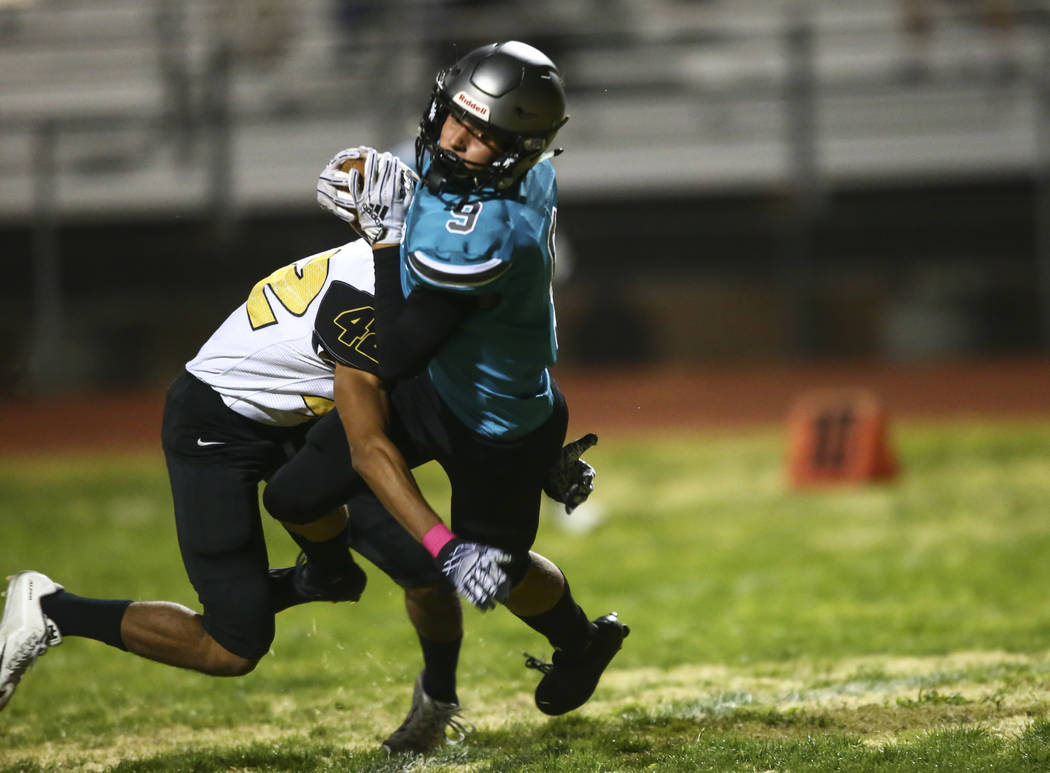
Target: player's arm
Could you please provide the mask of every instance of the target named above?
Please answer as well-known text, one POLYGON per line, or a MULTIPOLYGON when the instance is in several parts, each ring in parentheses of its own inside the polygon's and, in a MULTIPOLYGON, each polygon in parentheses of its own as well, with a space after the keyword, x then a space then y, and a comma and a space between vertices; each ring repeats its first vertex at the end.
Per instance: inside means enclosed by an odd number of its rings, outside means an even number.
POLYGON ((314 344, 322 357, 334 365, 333 397, 350 447, 353 466, 392 515, 420 542, 427 531, 442 522, 425 501, 402 454, 387 435, 389 411, 386 392, 382 389, 380 363, 383 351, 378 347, 373 295, 349 283, 335 279, 319 302, 314 322, 314 344))
POLYGON ((401 291, 399 246, 388 247, 374 248, 375 268, 377 336, 379 348, 383 355, 380 364, 380 375, 385 382, 421 370, 459 328, 467 317, 479 308, 478 298, 417 287, 406 299, 401 291))
POLYGON ((350 447, 353 466, 392 515, 420 542, 428 530, 442 522, 425 501, 402 454, 386 434, 389 414, 386 392, 382 389, 379 374, 380 352, 376 345, 371 294, 345 282, 334 280, 320 302, 314 324, 315 345, 325 358, 334 364, 334 399, 350 447))
POLYGON ((469 265, 456 265, 415 253, 407 255, 407 269, 419 282, 406 299, 402 294, 400 249, 374 247, 376 294, 376 311, 380 349, 384 352, 383 379, 401 376, 419 369, 435 355, 470 315, 479 310, 493 307, 499 302, 498 281, 509 268, 509 263, 496 259, 469 265))
POLYGON ((354 469, 366 482, 383 505, 420 543, 428 531, 443 522, 425 500, 404 457, 387 435, 388 415, 387 395, 376 375, 342 365, 336 365, 334 388, 335 402, 347 437, 354 469))
POLYGON ((511 562, 511 555, 492 547, 457 538, 444 524, 423 497, 403 456, 387 434, 389 410, 386 395, 376 375, 337 364, 335 374, 334 397, 348 440, 353 468, 365 481, 389 513, 430 552, 438 566, 460 594, 482 610, 493 608, 497 601, 507 601, 511 584, 504 568, 511 562))

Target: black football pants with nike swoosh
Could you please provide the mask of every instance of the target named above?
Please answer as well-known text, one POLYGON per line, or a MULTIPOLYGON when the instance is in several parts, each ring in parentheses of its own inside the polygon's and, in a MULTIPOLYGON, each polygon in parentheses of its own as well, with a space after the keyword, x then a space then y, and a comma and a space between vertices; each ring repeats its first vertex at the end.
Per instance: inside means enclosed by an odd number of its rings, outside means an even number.
POLYGON ((185 371, 169 387, 163 418, 162 441, 171 484, 178 541, 186 571, 202 605, 204 629, 226 649, 242 657, 256 660, 268 652, 275 632, 268 576, 269 566, 258 501, 258 486, 284 463, 301 444, 309 425, 276 428, 256 422, 231 411, 213 389, 185 371))

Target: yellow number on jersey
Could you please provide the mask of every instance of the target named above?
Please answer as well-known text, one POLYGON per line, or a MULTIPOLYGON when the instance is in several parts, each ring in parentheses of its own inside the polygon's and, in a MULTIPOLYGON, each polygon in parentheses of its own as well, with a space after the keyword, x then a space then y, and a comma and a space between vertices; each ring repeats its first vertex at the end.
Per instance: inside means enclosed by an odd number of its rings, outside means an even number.
POLYGON ((339 341, 351 349, 356 351, 373 362, 378 362, 375 334, 373 327, 375 311, 373 307, 361 307, 342 312, 334 320, 334 324, 341 329, 339 341))
POLYGON ((253 330, 273 324, 277 321, 265 292, 267 286, 286 309, 295 316, 301 316, 320 292, 327 277, 329 259, 339 251, 334 250, 319 255, 311 259, 299 269, 293 264, 278 269, 255 285, 250 293, 246 306, 251 326, 253 330))
POLYGON ((335 406, 334 400, 322 397, 309 395, 302 395, 304 402, 313 415, 320 416, 325 414, 332 410, 335 406))

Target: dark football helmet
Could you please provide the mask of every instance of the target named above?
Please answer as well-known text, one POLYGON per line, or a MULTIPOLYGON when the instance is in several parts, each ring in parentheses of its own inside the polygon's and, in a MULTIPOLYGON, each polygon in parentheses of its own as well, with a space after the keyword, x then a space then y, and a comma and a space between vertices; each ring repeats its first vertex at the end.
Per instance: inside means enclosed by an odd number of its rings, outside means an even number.
POLYGON ((422 171, 425 155, 429 154, 432 163, 424 181, 432 192, 448 189, 498 193, 514 186, 539 160, 558 154, 561 150, 547 151, 557 132, 568 119, 565 113, 565 92, 559 71, 550 59, 535 47, 517 41, 488 44, 472 51, 438 74, 416 141, 416 167, 422 171), (475 127, 494 140, 500 149, 496 158, 484 167, 469 166, 454 153, 439 147, 441 128, 450 113, 462 122, 475 127))

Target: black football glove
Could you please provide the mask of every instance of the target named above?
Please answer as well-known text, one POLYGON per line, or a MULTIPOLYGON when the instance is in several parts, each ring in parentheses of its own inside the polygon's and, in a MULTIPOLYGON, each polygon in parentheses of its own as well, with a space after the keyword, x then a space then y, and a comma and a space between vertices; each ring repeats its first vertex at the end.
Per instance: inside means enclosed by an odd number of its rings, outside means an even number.
POLYGON ((435 558, 435 562, 459 593, 471 603, 483 611, 494 608, 497 602, 505 602, 509 596, 510 580, 504 569, 513 560, 510 554, 493 547, 457 538, 453 538, 442 547, 435 558))
POLYGON ((561 451, 556 462, 548 472, 543 491, 552 499, 564 504, 566 513, 571 514, 573 510, 587 500, 594 488, 595 469, 579 457, 598 442, 598 436, 593 433, 589 433, 565 446, 561 451))

